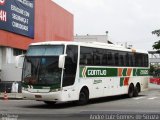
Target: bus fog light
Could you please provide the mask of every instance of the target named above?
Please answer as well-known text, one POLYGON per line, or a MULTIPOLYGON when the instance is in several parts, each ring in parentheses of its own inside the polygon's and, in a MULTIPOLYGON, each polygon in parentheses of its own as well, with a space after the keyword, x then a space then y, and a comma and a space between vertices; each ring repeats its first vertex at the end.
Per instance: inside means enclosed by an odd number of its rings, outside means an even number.
POLYGON ((60 87, 59 89, 51 89, 50 92, 56 92, 60 91, 60 87))

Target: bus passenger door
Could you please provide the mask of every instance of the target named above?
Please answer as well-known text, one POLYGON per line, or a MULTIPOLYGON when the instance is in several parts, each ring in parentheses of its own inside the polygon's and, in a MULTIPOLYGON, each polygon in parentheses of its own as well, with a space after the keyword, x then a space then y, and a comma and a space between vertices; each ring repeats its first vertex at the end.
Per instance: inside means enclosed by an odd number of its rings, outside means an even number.
POLYGON ((65 67, 64 71, 63 80, 62 86, 64 90, 66 93, 66 98, 69 100, 75 99, 74 98, 76 95, 76 88, 74 86, 75 81, 76 77, 77 65, 78 50, 78 46, 72 45, 68 45, 66 51, 67 57, 66 55, 65 62, 65 67))

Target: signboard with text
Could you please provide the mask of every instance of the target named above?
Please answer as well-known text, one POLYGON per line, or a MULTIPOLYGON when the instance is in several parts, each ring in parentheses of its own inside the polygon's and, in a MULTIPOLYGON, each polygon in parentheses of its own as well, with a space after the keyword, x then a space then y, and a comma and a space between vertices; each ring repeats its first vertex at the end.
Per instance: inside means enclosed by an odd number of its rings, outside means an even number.
POLYGON ((35 4, 34 0, 0 0, 0 29, 1 29, 15 33, 26 36, 32 38, 34 38, 34 4, 35 4))

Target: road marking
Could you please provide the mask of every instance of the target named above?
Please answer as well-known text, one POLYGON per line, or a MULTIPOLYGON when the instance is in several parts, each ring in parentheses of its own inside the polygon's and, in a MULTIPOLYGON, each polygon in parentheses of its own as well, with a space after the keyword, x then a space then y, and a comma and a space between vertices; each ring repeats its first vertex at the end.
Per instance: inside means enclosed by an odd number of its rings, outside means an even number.
POLYGON ((137 100, 145 98, 146 97, 135 97, 137 98, 132 98, 136 100, 137 100))
POLYGON ((152 100, 157 98, 159 97, 150 97, 152 98, 148 98, 148 100, 152 100))

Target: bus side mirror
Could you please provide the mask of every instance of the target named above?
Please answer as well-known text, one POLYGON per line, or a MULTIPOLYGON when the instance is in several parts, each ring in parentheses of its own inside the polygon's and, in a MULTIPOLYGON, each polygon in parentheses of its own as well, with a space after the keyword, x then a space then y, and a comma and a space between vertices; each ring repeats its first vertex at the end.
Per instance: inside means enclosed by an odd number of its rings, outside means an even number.
POLYGON ((66 55, 60 55, 59 58, 59 62, 58 67, 64 69, 64 67, 65 59, 66 55))
POLYGON ((17 57, 16 55, 15 62, 15 67, 21 69, 23 68, 23 64, 25 55, 18 55, 17 57))

